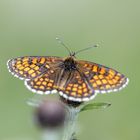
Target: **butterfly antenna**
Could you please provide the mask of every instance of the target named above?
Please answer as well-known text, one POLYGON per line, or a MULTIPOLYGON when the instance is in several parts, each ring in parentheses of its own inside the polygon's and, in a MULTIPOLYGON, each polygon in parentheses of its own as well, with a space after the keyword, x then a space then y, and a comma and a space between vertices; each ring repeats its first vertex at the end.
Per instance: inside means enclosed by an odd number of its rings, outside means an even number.
POLYGON ((70 55, 71 53, 71 51, 64 43, 60 38, 56 38, 56 39, 58 42, 59 43, 66 48, 70 55))
POLYGON ((76 56, 77 54, 87 50, 91 49, 95 47, 98 47, 100 45, 93 45, 93 46, 85 48, 86 49, 82 49, 76 52, 75 53, 76 56))

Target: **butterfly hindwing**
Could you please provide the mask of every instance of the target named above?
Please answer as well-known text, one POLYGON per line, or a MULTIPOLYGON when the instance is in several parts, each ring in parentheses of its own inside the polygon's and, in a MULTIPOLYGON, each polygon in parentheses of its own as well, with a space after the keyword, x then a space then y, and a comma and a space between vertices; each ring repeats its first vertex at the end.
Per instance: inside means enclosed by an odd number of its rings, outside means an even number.
POLYGON ((30 80, 26 80, 25 83, 26 87, 33 92, 41 94, 46 94, 55 93, 57 92, 62 96, 67 99, 75 101, 84 101, 89 100, 92 96, 92 99, 94 95, 95 96, 94 92, 88 85, 77 71, 71 72, 66 72, 58 68, 59 69, 52 70, 52 69, 47 71, 46 73, 36 78, 30 80))
MULTIPOLYGON (((60 95, 67 99, 74 101, 79 101, 77 102, 86 101, 93 98, 93 96, 94 98, 96 94, 94 92, 93 88, 89 86, 89 85, 84 77, 82 77, 78 71, 73 71, 75 72, 71 72, 69 78, 67 78, 67 79, 63 87, 63 88, 58 89, 60 90, 59 94, 60 92, 60 95)), ((64 81, 66 79, 65 77, 64 81)), ((68 75, 67 73, 66 75, 68 75)), ((59 87, 61 87, 60 85, 59 87)))
POLYGON ((25 84, 27 88, 33 92, 41 94, 49 94, 53 92, 56 92, 58 88, 57 87, 55 83, 54 77, 55 79, 55 74, 54 70, 49 70, 47 71, 46 72, 46 73, 40 76, 30 80, 25 80, 25 84))

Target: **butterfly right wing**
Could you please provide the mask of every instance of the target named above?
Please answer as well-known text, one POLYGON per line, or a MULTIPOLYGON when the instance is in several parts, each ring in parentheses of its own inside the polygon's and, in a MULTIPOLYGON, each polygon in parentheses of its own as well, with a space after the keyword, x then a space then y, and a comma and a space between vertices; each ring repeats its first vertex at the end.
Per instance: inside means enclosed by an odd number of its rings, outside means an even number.
POLYGON ((62 59, 59 57, 55 57, 39 56, 27 56, 23 57, 19 57, 14 59, 10 59, 7 63, 7 64, 10 74, 11 72, 14 76, 19 78, 23 80, 24 79, 28 80, 36 77, 42 74, 51 68, 51 66, 56 65, 58 63, 62 62, 62 59))
POLYGON ((115 92, 122 89, 123 88, 128 84, 129 80, 129 79, 124 76, 124 75, 117 71, 111 68, 109 68, 105 66, 91 62, 87 61, 84 61, 80 60, 79 62, 78 60, 79 68, 92 86, 96 93, 104 93, 115 92))
MULTIPOLYGON (((70 74, 69 78, 67 73, 67 77, 68 77, 66 82, 64 81, 65 84, 62 85, 64 85, 63 88, 59 89, 59 91, 60 89, 59 94, 62 96, 66 99, 73 101, 79 102, 88 101, 91 99, 93 99, 96 95, 96 93, 95 93, 93 88, 91 86, 89 82, 88 84, 88 80, 84 78, 82 74, 78 71, 77 70, 68 74, 70 74)), ((67 78, 63 79, 66 80, 66 79, 67 78)))

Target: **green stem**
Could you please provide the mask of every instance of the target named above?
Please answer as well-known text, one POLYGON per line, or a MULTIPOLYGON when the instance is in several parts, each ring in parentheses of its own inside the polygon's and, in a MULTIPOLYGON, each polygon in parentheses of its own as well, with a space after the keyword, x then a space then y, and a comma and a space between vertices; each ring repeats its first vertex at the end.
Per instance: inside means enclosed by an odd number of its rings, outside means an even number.
POLYGON ((73 140, 74 138, 74 133, 75 135, 77 121, 78 115, 80 111, 80 109, 71 107, 68 107, 68 122, 67 120, 66 125, 64 129, 64 135, 62 140, 73 140))

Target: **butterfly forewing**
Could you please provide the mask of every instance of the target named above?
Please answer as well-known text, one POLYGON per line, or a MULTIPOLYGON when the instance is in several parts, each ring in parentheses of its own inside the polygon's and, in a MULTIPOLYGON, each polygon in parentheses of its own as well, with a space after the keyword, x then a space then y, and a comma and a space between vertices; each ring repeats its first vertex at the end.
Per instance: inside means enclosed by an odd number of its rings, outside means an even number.
POLYGON ((127 78, 122 74, 111 68, 105 67, 105 66, 90 62, 86 61, 78 61, 79 67, 79 69, 83 72, 85 76, 91 84, 96 93, 104 93, 116 91, 120 90, 127 85, 128 81, 128 78, 127 78))
POLYGON ((28 56, 30 57, 26 56, 28 57, 20 57, 13 59, 9 60, 7 64, 8 66, 9 71, 16 77, 20 78, 21 79, 31 79, 37 77, 48 70, 49 69, 56 64, 56 65, 62 61, 62 59, 58 57, 49 57, 43 56, 45 57, 41 56, 28 56))

